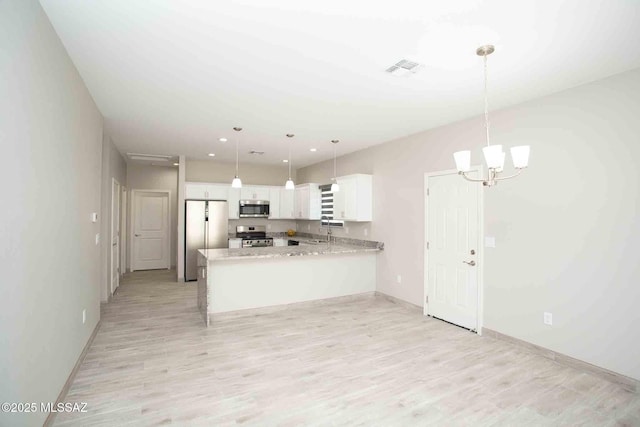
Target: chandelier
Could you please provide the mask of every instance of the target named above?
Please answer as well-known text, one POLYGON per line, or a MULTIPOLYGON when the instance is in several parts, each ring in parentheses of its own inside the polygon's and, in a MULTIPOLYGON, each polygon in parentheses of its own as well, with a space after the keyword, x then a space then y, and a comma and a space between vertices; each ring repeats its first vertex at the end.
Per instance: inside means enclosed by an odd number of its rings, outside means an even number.
POLYGON ((483 148, 483 153, 488 170, 487 177, 480 179, 470 178, 467 174, 470 170, 470 150, 454 152, 454 158, 458 172, 462 177, 469 181, 476 182, 482 182, 484 186, 491 186, 496 185, 498 181, 512 178, 517 176, 527 167, 530 150, 530 146, 518 146, 510 148, 513 164, 516 171, 514 174, 507 176, 500 176, 504 169, 505 153, 500 145, 490 145, 489 128, 488 99, 487 56, 494 52, 495 48, 493 45, 485 45, 480 47, 476 50, 476 54, 483 57, 484 65, 484 108, 486 135, 487 146, 483 148))

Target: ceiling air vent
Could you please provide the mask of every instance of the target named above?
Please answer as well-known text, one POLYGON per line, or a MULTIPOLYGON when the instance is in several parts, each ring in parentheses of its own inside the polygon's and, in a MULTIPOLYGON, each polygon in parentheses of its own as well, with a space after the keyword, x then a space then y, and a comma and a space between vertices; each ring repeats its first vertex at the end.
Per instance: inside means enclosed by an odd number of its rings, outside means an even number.
POLYGON ((386 69, 385 71, 395 76, 404 76, 414 74, 421 68, 421 64, 406 59, 402 59, 395 64, 386 69))
POLYGON ((169 161, 172 157, 171 156, 163 155, 148 154, 132 153, 127 153, 127 156, 132 160, 150 161, 155 162, 165 162, 169 161))
POLYGON ((248 152, 249 154, 256 155, 262 155, 266 152, 262 151, 260 151, 252 150, 248 152))

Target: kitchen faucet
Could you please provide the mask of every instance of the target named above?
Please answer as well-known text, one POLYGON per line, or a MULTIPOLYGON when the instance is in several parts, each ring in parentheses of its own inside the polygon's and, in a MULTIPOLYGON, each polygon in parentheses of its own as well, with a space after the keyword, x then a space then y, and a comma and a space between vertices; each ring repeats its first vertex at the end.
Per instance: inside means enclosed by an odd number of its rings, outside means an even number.
POLYGON ((331 229, 330 220, 327 216, 322 216, 320 221, 325 220, 327 221, 327 244, 331 244, 331 237, 332 233, 331 229))

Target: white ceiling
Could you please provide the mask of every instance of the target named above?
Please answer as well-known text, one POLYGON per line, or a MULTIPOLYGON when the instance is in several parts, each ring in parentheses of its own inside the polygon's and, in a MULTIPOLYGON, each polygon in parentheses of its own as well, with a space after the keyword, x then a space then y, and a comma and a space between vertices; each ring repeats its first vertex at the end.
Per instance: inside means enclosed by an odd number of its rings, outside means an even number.
POLYGON ((293 132, 293 166, 299 167, 332 157, 331 139, 340 139, 338 154, 350 152, 482 113, 482 60, 474 54, 479 44, 494 43, 497 51, 489 58, 490 106, 494 109, 531 99, 640 66, 640 0, 586 1, 582 0, 548 1, 533 0, 455 1, 398 0, 391 2, 333 0, 311 1, 287 0, 184 1, 166 0, 40 0, 44 8, 104 116, 106 129, 122 152, 166 154, 208 159, 207 153, 215 152, 215 161, 235 161, 233 126, 242 126, 240 161, 279 164, 287 155, 286 133, 293 132), (424 64, 422 71, 408 78, 393 77, 383 70, 404 57, 424 64), (248 156, 249 149, 266 151, 263 156, 248 156), (230 138, 228 143, 217 142, 222 136, 230 138))

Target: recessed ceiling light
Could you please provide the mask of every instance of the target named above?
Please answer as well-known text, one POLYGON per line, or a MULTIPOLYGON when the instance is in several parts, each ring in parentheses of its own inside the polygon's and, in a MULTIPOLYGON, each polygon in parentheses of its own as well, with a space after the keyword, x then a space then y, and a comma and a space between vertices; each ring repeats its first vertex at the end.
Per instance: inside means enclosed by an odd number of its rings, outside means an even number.
POLYGON ((311 152, 315 152, 318 150, 315 148, 311 148, 310 150, 311 152))
POLYGON ((179 163, 173 163, 174 166, 179 166, 179 163))
POLYGON ((213 153, 209 153, 208 155, 209 157, 213 157, 216 155, 213 153))
POLYGON ((223 138, 219 138, 219 141, 222 142, 226 142, 228 141, 227 138, 221 137, 223 138))
POLYGON ((288 163, 288 160, 287 159, 283 159, 282 162, 287 163, 288 163))

